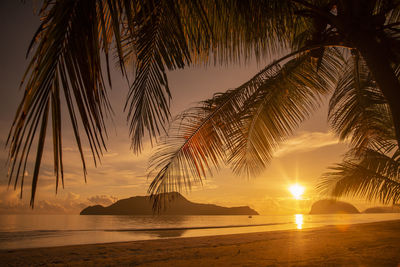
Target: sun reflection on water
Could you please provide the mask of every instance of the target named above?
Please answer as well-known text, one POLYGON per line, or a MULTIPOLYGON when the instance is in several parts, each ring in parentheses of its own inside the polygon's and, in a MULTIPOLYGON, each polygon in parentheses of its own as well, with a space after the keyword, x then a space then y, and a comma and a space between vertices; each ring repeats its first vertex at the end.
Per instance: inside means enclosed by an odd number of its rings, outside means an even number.
POLYGON ((297 226, 297 229, 302 229, 303 221, 303 215, 301 214, 295 214, 295 222, 297 226))

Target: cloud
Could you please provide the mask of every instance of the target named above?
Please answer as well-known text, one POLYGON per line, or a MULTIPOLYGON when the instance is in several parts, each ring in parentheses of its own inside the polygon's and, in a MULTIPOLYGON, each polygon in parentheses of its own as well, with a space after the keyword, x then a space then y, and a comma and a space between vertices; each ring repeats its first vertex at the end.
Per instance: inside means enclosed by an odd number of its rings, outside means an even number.
POLYGON ((324 147, 338 144, 339 142, 338 138, 334 136, 334 134, 330 132, 303 132, 298 135, 294 137, 287 140, 274 154, 275 157, 282 157, 295 152, 297 153, 302 152, 307 152, 315 150, 324 147))
POLYGON ((89 197, 83 197, 77 193, 69 192, 63 197, 45 195, 43 199, 36 199, 33 211, 29 204, 29 199, 19 199, 19 192, 2 186, 0 189, 0 213, 3 214, 77 214, 87 206, 100 204, 103 205, 109 205, 117 201, 117 197, 109 195, 96 195, 89 197))
POLYGON ((35 204, 35 209, 41 213, 52 214, 57 214, 68 213, 68 208, 60 203, 56 203, 46 200, 40 200, 42 201, 37 201, 39 202, 35 204))
POLYGON ((18 192, 11 189, 9 190, 8 191, 6 187, 2 187, 0 190, 0 209, 8 207, 11 208, 20 206, 22 200, 19 199, 19 194, 18 192))
POLYGON ((254 205, 254 207, 260 214, 265 215, 273 214, 278 215, 291 215, 299 213, 304 214, 308 213, 313 200, 308 199, 296 200, 292 198, 277 198, 265 197, 263 198, 255 198, 251 201, 254 205))
POLYGON ((92 205, 97 205, 108 206, 114 203, 118 200, 118 198, 114 196, 104 195, 97 195, 95 196, 89 197, 88 200, 92 205))
POLYGON ((194 182, 193 180, 193 184, 190 189, 191 192, 196 191, 201 191, 211 189, 216 189, 219 187, 216 183, 215 180, 211 179, 204 179, 200 182, 194 182))

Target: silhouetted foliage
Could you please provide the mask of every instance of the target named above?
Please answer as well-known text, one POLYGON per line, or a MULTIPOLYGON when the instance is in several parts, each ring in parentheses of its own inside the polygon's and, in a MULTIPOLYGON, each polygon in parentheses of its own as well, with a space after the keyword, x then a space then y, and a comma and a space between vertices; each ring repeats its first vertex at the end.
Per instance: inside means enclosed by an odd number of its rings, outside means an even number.
MULTIPOLYGON (((135 73, 126 104, 133 150, 140 153, 145 135, 152 139, 163 133, 170 118, 169 107, 170 93, 166 72, 194 64, 229 64, 245 61, 253 56, 258 58, 283 56, 240 87, 220 94, 178 117, 180 127, 173 126, 166 143, 152 159, 152 169, 157 173, 149 190, 152 194, 178 190, 202 179, 211 168, 226 162, 238 173, 252 174, 266 165, 279 145, 321 102, 321 97, 330 93, 339 94, 335 88, 341 76, 350 73, 345 69, 352 57, 348 51, 365 61, 365 66, 371 74, 367 81, 375 84, 384 100, 394 126, 395 140, 400 143, 400 85, 395 70, 399 61, 399 0, 355 0, 344 1, 318 0, 254 0, 222 1, 216 0, 176 1, 94 0, 56 1, 44 0, 40 14, 42 22, 27 52, 33 55, 23 82, 25 93, 17 112, 8 138, 10 165, 9 182, 17 186, 19 179, 22 188, 29 155, 37 133, 37 152, 33 174, 31 205, 33 206, 48 122, 51 121, 54 155, 54 170, 57 188, 59 179, 63 180, 61 120, 61 104, 66 104, 82 160, 84 175, 86 170, 81 138, 82 126, 96 164, 105 148, 106 130, 104 119, 111 111, 106 92, 111 85, 109 70, 109 54, 116 54, 122 74, 127 77, 126 64, 134 65, 135 73), (106 65, 103 72, 101 60, 104 56, 106 65)), ((339 132, 354 123, 345 117, 343 121, 333 122, 339 132)))

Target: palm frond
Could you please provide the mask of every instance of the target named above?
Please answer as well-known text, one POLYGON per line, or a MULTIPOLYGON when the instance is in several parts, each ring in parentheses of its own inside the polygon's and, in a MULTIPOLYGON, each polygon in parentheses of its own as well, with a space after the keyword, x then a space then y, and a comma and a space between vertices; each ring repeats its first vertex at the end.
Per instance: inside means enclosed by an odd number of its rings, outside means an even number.
POLYGON ((154 204, 156 208, 161 208, 163 193, 175 191, 181 191, 182 187, 189 189, 193 183, 200 183, 207 173, 211 173, 212 167, 218 168, 225 157, 225 146, 227 143, 226 134, 229 133, 237 122, 236 115, 244 102, 263 80, 268 78, 274 71, 278 63, 273 63, 258 74, 245 84, 237 88, 221 94, 216 94, 212 99, 202 102, 200 106, 188 110, 176 117, 169 130, 169 133, 162 141, 158 147, 156 153, 150 158, 149 169, 149 177, 155 175, 155 176, 149 188, 149 191, 155 200, 154 204))
POLYGON ((352 57, 343 70, 343 74, 338 83, 330 102, 328 118, 331 126, 338 135, 341 140, 345 140, 350 139, 351 147, 358 148, 353 151, 357 154, 362 152, 364 148, 370 148, 391 150, 395 144, 394 140, 394 130, 389 108, 385 99, 375 82, 364 61, 359 57, 357 52, 354 51, 352 57))
POLYGON ((78 123, 77 112, 82 123, 95 163, 99 160, 105 145, 104 140, 106 136, 104 118, 111 110, 108 100, 101 69, 100 57, 101 49, 108 49, 104 45, 110 41, 107 33, 110 26, 106 24, 104 18, 99 19, 103 14, 94 0, 84 1, 59 1, 55 3, 46 0, 42 11, 43 21, 30 46, 30 50, 36 48, 25 75, 26 81, 21 83, 25 85, 25 93, 17 112, 8 138, 10 166, 9 171, 9 185, 14 178, 14 187, 16 187, 19 179, 21 179, 21 194, 32 144, 34 144, 37 126, 41 124, 40 134, 37 139, 37 153, 32 180, 31 205, 33 207, 34 203, 36 186, 39 175, 40 164, 45 143, 47 121, 50 113, 52 117, 52 124, 54 159, 54 170, 56 177, 56 190, 58 186, 59 178, 63 181, 62 143, 61 132, 61 100, 60 91, 64 92, 65 98, 79 151, 82 159, 84 173, 86 176, 86 168, 78 123), (103 44, 99 43, 102 38, 103 44))
POLYGON ((236 128, 231 138, 234 145, 228 160, 237 174, 255 175, 265 168, 273 156, 274 152, 287 136, 291 135, 294 129, 311 114, 321 101, 321 97, 329 92, 337 79, 336 74, 343 60, 334 48, 324 55, 323 63, 317 71, 316 67, 310 53, 288 62, 272 77, 259 86, 252 96, 246 100, 240 112, 241 123, 240 127, 236 128))
POLYGON ((291 1, 253 1, 248 0, 244 1, 216 1, 216 5, 211 7, 207 12, 209 20, 213 26, 212 31, 213 36, 212 43, 212 52, 215 61, 224 64, 242 62, 254 56, 258 59, 267 57, 271 59, 276 57, 282 56, 282 52, 286 53, 290 47, 289 43, 292 37, 292 30, 295 26, 300 27, 304 25, 303 20, 297 21, 293 20, 296 9, 291 1))
POLYGON ((365 149, 362 159, 350 158, 335 166, 330 168, 332 171, 324 174, 317 188, 323 193, 331 195, 335 197, 348 196, 352 197, 356 196, 365 198, 369 200, 377 199, 383 203, 398 203, 400 199, 400 163, 399 150, 396 151, 392 157, 388 156, 380 152, 370 149, 365 149))
POLYGON ((150 169, 149 176, 156 175, 149 188, 149 192, 156 198, 166 192, 180 191, 183 187, 189 189, 193 182, 200 183, 207 173, 211 173, 212 167, 217 168, 228 160, 236 169, 243 168, 251 169, 256 165, 258 170, 269 160, 278 143, 303 119, 315 105, 305 96, 311 96, 316 102, 320 95, 327 92, 325 78, 334 76, 327 68, 320 72, 320 76, 316 73, 309 56, 305 55, 291 60, 281 69, 276 61, 267 67, 246 83, 239 87, 221 94, 217 94, 210 100, 203 102, 200 106, 185 112, 177 118, 164 141, 150 160, 150 169), (252 156, 247 156, 252 161, 239 160, 238 151, 243 148, 242 143, 249 142, 252 148, 245 151, 252 156), (256 123, 250 123, 251 140, 242 132, 254 115, 256 123), (260 102, 265 110, 257 109, 260 102), (260 157, 263 165, 258 165, 260 157), (296 87, 300 92, 296 93, 296 87), (257 164, 253 164, 255 160, 257 164))
POLYGON ((130 131, 133 141, 132 143, 134 151, 139 152, 141 148, 142 139, 147 129, 150 138, 154 137, 160 134, 160 130, 169 119, 169 100, 171 96, 166 75, 166 69, 171 70, 181 68, 191 61, 187 44, 186 39, 182 30, 180 18, 178 14, 177 7, 174 2, 166 1, 148 1, 147 5, 143 5, 136 14, 135 19, 137 29, 134 34, 134 47, 136 59, 136 77, 127 97, 128 117, 130 120, 130 131))

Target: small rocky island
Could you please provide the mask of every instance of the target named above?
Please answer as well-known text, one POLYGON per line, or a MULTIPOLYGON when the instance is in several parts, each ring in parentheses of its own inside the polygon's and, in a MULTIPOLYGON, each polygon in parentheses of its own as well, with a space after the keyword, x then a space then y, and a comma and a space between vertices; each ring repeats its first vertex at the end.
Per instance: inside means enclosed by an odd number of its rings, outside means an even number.
MULTIPOLYGON (((224 207, 211 204, 206 204, 194 203, 188 200, 180 194, 176 192, 168 193, 167 198, 172 200, 166 209, 160 211, 160 214, 165 215, 258 215, 258 212, 248 206, 232 207, 224 207)), ((80 215, 150 215, 154 214, 152 207, 152 202, 148 196, 137 196, 125 199, 122 199, 107 207, 104 207, 100 205, 90 206, 84 209, 80 213, 80 215)))
POLYGON ((368 208, 362 212, 365 213, 400 213, 400 206, 399 204, 395 204, 391 206, 374 207, 368 208))
POLYGON ((328 199, 324 199, 318 201, 314 203, 313 204, 310 211, 310 214, 349 214, 360 213, 357 209, 357 208, 350 204, 345 202, 328 199))

